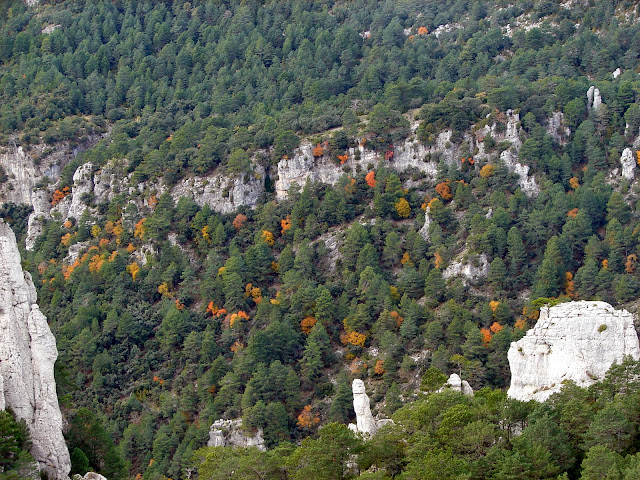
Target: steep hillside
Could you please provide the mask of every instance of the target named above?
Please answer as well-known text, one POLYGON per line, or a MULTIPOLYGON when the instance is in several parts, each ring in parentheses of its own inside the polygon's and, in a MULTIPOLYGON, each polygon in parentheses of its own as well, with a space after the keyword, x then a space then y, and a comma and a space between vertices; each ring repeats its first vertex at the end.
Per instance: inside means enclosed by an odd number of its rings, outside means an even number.
MULTIPOLYGON (((75 474, 89 466, 114 479, 140 475, 145 479, 190 477, 193 453, 206 444, 214 420, 241 418, 249 436, 261 428, 267 449, 304 439, 326 423, 353 421, 351 380, 364 379, 375 415, 388 417, 414 398, 426 372, 458 373, 475 388, 505 389, 509 382, 507 349, 535 323, 540 307, 553 298, 601 299, 635 312, 639 283, 636 161, 640 156, 639 56, 640 44, 637 4, 629 1, 443 1, 439 2, 315 1, 50 1, 31 8, 18 0, 0 3, 0 186, 3 216, 24 241, 40 304, 56 336, 61 359, 57 364, 58 391, 69 422, 68 440, 75 474)), ((574 443, 576 459, 586 456, 586 447, 574 443)), ((554 473, 578 471, 569 461, 554 473)), ((638 451, 633 441, 619 454, 638 451)))

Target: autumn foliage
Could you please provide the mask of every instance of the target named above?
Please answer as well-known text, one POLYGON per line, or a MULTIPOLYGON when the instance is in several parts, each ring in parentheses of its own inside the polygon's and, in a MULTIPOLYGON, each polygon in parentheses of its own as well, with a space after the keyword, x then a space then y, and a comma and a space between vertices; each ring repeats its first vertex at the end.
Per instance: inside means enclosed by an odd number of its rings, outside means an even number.
POLYGON ((70 188, 69 186, 65 186, 62 190, 56 189, 53 194, 51 202, 51 205, 54 206, 56 205, 70 193, 70 188))
POLYGON ((248 219, 246 215, 242 214, 237 214, 232 223, 232 225, 236 230, 240 230, 247 220, 248 219))
POLYGON ((428 28, 423 26, 422 26, 418 28, 418 35, 427 35, 429 32, 428 28))
POLYGON ((365 178, 366 183, 372 188, 374 188, 376 184, 375 176, 375 172, 373 171, 372 171, 368 173, 365 178))
POLYGON ((575 218, 577 215, 579 211, 579 209, 577 208, 573 208, 575 209, 572 209, 567 212, 567 216, 573 218, 575 218))
POLYGON ((143 218, 139 221, 138 221, 134 227, 134 237, 138 238, 143 239, 146 232, 144 225, 147 219, 143 218))
POLYGON ((505 327, 496 321, 490 326, 490 330, 493 334, 497 333, 503 329, 505 327))
POLYGON ((489 343, 491 341, 492 335, 491 331, 487 328, 481 328, 482 340, 485 345, 489 343))
POLYGON ((273 233, 267 230, 263 230, 261 234, 261 239, 266 243, 271 246, 273 246, 275 242, 273 233))
POLYGON ((292 224, 291 220, 289 215, 288 214, 286 218, 281 220, 280 222, 281 226, 281 234, 284 235, 291 228, 292 224))
POLYGON ((303 410, 297 418, 297 424, 302 428, 311 428, 317 425, 320 420, 318 416, 313 414, 311 405, 306 405, 303 410))
POLYGON ((135 281, 138 274, 140 270, 140 266, 137 262, 133 262, 133 263, 128 265, 126 268, 127 272, 132 276, 132 280, 135 281))
POLYGON ((349 156, 348 154, 343 154, 345 155, 338 155, 338 157, 337 157, 340 162, 341 166, 342 165, 348 160, 349 156))
POLYGON ((313 150, 313 156, 316 158, 322 157, 324 154, 324 149, 319 143, 313 150))
POLYGON ((211 315, 215 317, 219 317, 227 314, 227 313, 226 309, 222 308, 223 309, 218 309, 215 305, 213 301, 210 301, 208 305, 206 311, 206 313, 210 313, 211 315))
POLYGON ((630 254, 629 256, 628 254, 625 264, 625 271, 628 273, 632 273, 635 271, 636 267, 637 259, 637 255, 635 254, 630 254))
POLYGON ((395 203, 395 207, 397 215, 401 218, 406 218, 410 215, 411 209, 411 208, 408 202, 405 198, 401 198, 395 203))
POLYGON ((316 323, 317 322, 315 318, 310 316, 304 318, 301 322, 301 328, 303 332, 304 333, 308 335, 311 331, 313 327, 316 323))
POLYGON ((453 197, 449 183, 449 181, 445 181, 437 184, 435 188, 436 192, 442 199, 447 200, 451 200, 453 197))
POLYGON ((385 371, 382 360, 377 360, 376 365, 375 363, 374 370, 375 374, 380 375, 384 374, 386 372, 385 371))
POLYGON ((575 293, 575 283, 573 279, 573 275, 572 273, 567 271, 565 274, 565 292, 569 297, 574 298, 576 294, 575 293))
POLYGON ((580 186, 580 184, 578 178, 574 177, 572 177, 569 181, 570 186, 575 190, 576 189, 580 186))
POLYGON ((493 173, 494 169, 493 165, 488 164, 484 166, 483 166, 480 171, 480 175, 482 178, 486 178, 490 177, 493 173))

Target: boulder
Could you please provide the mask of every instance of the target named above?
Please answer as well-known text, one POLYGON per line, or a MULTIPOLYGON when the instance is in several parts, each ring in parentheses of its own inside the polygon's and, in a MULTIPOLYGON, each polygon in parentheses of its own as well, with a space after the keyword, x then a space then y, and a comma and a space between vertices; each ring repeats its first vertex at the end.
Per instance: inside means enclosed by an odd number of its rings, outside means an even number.
POLYGON ((524 401, 532 400, 543 401, 561 389, 564 382, 571 380, 580 386, 586 387, 602 379, 607 371, 614 362, 621 362, 624 356, 630 355, 635 359, 640 358, 640 346, 635 328, 633 315, 625 310, 616 310, 607 303, 599 301, 579 301, 565 303, 551 307, 543 307, 540 311, 540 317, 534 328, 528 331, 525 337, 511 344, 508 354, 508 358, 511 370, 511 385, 508 391, 509 397, 524 401))

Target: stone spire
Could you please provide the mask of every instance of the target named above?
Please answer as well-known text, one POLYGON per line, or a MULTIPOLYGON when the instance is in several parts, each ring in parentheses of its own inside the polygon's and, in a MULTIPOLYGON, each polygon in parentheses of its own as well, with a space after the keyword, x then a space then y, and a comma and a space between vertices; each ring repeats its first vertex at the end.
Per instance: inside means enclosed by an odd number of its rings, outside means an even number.
POLYGON ((58 355, 54 337, 49 328, 46 317, 41 313, 36 302, 36 291, 29 273, 22 270, 21 261, 14 234, 10 227, 0 220, 0 408, 11 408, 18 419, 24 419, 29 430, 32 443, 31 453, 38 462, 41 469, 52 479, 67 479, 70 469, 70 456, 62 434, 62 416, 59 408, 54 377, 54 364, 58 355))

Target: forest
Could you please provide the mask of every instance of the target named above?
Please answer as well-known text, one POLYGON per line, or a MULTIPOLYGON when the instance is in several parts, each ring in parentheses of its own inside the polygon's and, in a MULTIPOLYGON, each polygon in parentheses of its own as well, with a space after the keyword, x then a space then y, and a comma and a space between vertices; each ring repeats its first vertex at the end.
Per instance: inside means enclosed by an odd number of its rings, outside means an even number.
MULTIPOLYGON (((75 474, 94 468, 110 480, 137 479, 227 478, 229 470, 247 472, 234 478, 638 479, 637 365, 625 365, 589 391, 570 386, 545 404, 526 404, 505 398, 510 376, 506 350, 535 324, 541 305, 573 299, 602 300, 633 311, 640 290, 638 184, 619 175, 621 153, 627 147, 640 159, 639 9, 636 1, 585 0, 560 3, 548 0, 352 0, 45 1, 35 8, 15 0, 0 3, 0 144, 36 152, 38 146, 94 144, 63 165, 59 180, 40 179, 52 207, 73 193, 75 169, 91 161, 95 172, 114 164, 130 184, 106 203, 84 195, 85 213, 77 219, 52 215, 24 262, 38 289, 38 303, 49 320, 61 355, 55 369, 59 397, 70 426, 67 435, 75 474), (230 177, 253 178, 260 170, 265 190, 256 206, 222 214, 187 197, 173 198, 168 189, 184 179, 219 172, 230 177), (277 165, 305 140, 314 144, 313 157, 331 160, 342 176, 335 185, 308 182, 289 189, 287 199, 276 199, 277 165), (437 155, 423 160, 438 165, 434 179, 419 171, 388 168, 396 146, 412 135, 413 122, 419 143, 432 146, 444 130, 463 153, 452 163, 437 155), (512 144, 484 136, 482 159, 465 139, 488 125, 503 134, 509 111, 518 113, 519 159, 539 184, 537 196, 523 193, 518 176, 499 158, 512 144), (203 450, 213 420, 241 418, 247 431, 262 429, 268 451, 203 450), (352 435, 344 425, 353 419, 351 379, 364 378, 375 413, 398 423, 366 442, 352 435), (458 372, 478 391, 472 399, 449 392, 428 394, 431 380, 458 372), (449 265, 481 256, 487 259, 487 276, 471 279, 443 274, 449 265), (365 144, 380 160, 357 173, 342 169, 347 149, 365 144), (585 94, 592 84, 600 90, 604 104, 592 109, 585 94), (550 119, 560 114, 561 124, 550 130, 550 119)), ((5 202, 0 212, 24 244, 30 208, 5 202)))

